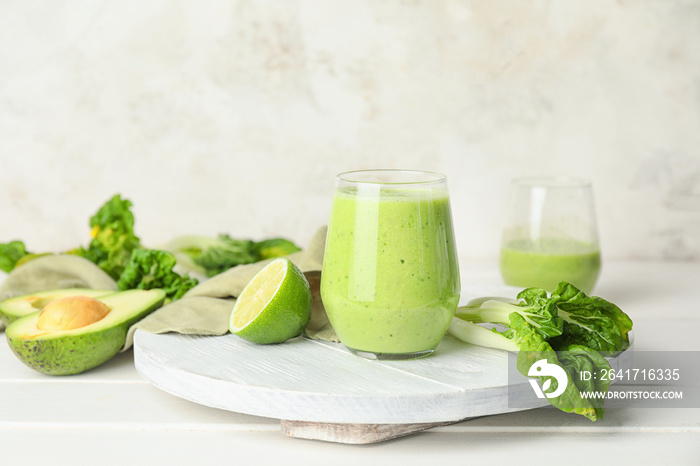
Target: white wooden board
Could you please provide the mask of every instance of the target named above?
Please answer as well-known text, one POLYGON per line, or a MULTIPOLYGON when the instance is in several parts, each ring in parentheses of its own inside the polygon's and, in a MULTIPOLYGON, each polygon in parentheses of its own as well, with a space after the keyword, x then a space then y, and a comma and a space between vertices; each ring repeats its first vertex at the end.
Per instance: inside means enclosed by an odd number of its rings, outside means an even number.
MULTIPOLYGON (((241 413, 287 420, 319 423, 406 424, 453 422, 473 417, 502 413, 518 410, 508 406, 508 391, 507 352, 468 345, 447 335, 433 355, 422 359, 403 361, 372 361, 355 356, 341 345, 298 338, 279 345, 255 345, 230 334, 217 337, 191 336, 172 334, 155 335, 138 330, 135 336, 134 351, 136 370, 157 387, 169 393, 200 404, 241 413)), ((534 398, 526 378, 522 377, 512 388, 535 400, 525 409, 548 405, 547 401, 534 398)))

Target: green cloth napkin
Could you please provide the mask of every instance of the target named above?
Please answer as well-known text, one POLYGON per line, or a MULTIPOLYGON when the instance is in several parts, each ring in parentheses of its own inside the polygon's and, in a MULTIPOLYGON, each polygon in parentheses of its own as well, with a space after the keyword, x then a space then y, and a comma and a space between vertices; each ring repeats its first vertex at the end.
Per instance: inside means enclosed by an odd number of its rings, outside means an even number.
MULTIPOLYGON (((65 254, 43 256, 29 261, 13 270, 5 279, 0 288, 0 301, 16 296, 48 290, 68 288, 86 288, 106 290, 117 290, 116 282, 108 275, 93 263, 88 260, 78 256, 65 254)), ((0 323, 0 330, 4 329, 4 324, 0 323)))
MULTIPOLYGON (((208 335, 222 335, 228 332, 228 323, 231 311, 235 303, 235 299, 256 273, 273 259, 237 266, 203 282, 186 293, 182 298, 167 305, 151 314, 130 328, 123 351, 133 345, 133 335, 137 328, 152 333, 176 332, 183 334, 208 335)), ((309 282, 313 294, 312 318, 304 333, 308 338, 330 341, 339 341, 328 320, 320 298, 320 280, 327 227, 322 227, 317 231, 306 249, 286 256, 301 269, 309 282)))

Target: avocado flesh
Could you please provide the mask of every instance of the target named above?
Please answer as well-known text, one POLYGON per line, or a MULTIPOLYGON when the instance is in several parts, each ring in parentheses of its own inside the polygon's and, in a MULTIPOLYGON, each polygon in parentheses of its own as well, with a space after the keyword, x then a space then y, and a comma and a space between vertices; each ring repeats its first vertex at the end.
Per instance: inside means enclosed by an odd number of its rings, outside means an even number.
POLYGON ((86 296, 94 298, 101 297, 117 293, 115 290, 103 290, 71 288, 61 289, 50 290, 12 297, 0 302, 0 320, 7 325, 20 318, 39 311, 50 302, 55 299, 72 296, 86 296))
POLYGON ((42 373, 50 375, 68 375, 77 374, 101 365, 119 353, 124 344, 129 327, 160 307, 165 300, 165 291, 158 289, 151 290, 129 290, 98 298, 111 309, 105 317, 98 321, 80 328, 70 330, 46 331, 38 329, 36 325, 40 311, 18 319, 8 326, 5 331, 8 344, 16 356, 26 365, 42 373))

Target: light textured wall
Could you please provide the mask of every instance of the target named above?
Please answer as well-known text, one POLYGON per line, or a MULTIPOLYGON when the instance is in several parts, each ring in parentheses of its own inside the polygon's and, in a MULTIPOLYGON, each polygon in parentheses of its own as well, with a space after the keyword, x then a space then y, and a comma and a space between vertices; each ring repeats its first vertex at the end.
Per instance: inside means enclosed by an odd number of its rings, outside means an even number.
POLYGON ((195 1, 4 0, 0 6, 0 242, 21 237, 32 250, 61 250, 88 242, 87 218, 113 193, 120 192, 135 203, 136 230, 146 244, 156 244, 178 234, 227 232, 238 237, 286 236, 304 244, 328 216, 335 174, 343 170, 376 167, 429 169, 448 174, 459 249, 462 257, 497 257, 507 183, 512 177, 537 174, 569 174, 591 179, 594 183, 603 253, 607 258, 672 258, 700 260, 700 0, 576 1, 379 1, 375 0, 195 1))

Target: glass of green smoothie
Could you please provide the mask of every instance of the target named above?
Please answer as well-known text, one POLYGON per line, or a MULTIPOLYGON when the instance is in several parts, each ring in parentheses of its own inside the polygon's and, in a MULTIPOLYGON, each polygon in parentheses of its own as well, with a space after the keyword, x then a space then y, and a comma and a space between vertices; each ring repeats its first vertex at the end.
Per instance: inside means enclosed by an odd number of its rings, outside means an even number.
POLYGON ((337 177, 328 230, 321 282, 321 296, 329 319, 341 342, 357 355, 373 359, 409 359, 430 355, 441 341, 454 314, 460 295, 459 270, 446 177, 437 173, 406 170, 363 170, 342 173, 337 177))
POLYGON ((569 177, 537 177, 516 179, 511 182, 506 218, 506 225, 503 232, 500 259, 500 270, 506 284, 521 287, 539 287, 551 292, 561 280, 569 282, 588 294, 593 290, 601 268, 600 252, 591 183, 587 181, 569 177))

